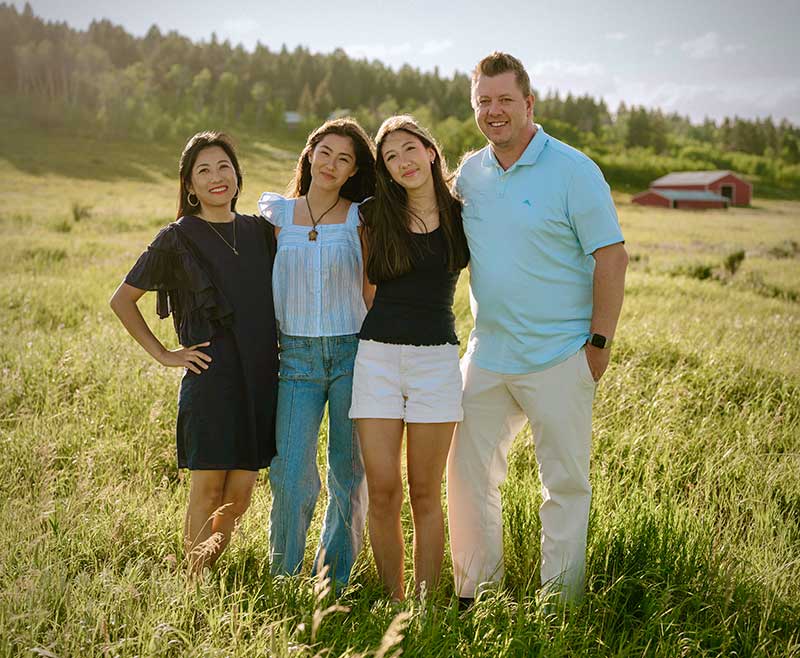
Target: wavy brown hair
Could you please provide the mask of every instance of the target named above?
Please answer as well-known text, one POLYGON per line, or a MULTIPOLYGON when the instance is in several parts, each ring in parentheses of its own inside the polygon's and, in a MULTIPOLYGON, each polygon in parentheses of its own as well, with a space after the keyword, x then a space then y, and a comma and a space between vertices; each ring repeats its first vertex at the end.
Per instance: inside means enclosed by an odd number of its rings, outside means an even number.
POLYGON ((341 118, 325 122, 310 134, 297 162, 294 178, 286 190, 287 197, 300 197, 307 193, 311 183, 311 154, 319 143, 326 135, 333 134, 350 138, 354 148, 357 172, 346 181, 340 190, 339 195, 353 202, 359 203, 374 193, 375 185, 375 148, 371 139, 356 121, 350 118, 341 118))
POLYGON ((189 139, 180 157, 179 164, 179 173, 180 185, 177 218, 199 212, 199 206, 191 206, 188 201, 188 189, 191 182, 191 174, 198 155, 205 148, 217 146, 223 149, 231 161, 236 174, 239 193, 231 199, 230 211, 235 211, 237 200, 243 186, 243 174, 236 155, 235 147, 231 138, 223 133, 215 131, 204 131, 196 134, 189 139))
POLYGON ((434 149, 435 158, 431 166, 434 191, 439 212, 440 225, 445 239, 448 271, 456 272, 468 265, 469 253, 461 217, 461 202, 450 192, 449 183, 452 178, 436 141, 414 118, 408 115, 398 115, 385 120, 379 129, 376 137, 377 153, 375 197, 362 206, 362 213, 367 227, 366 236, 368 248, 366 269, 369 280, 374 283, 401 276, 412 269, 414 249, 410 227, 412 217, 406 189, 394 181, 384 162, 382 147, 387 136, 396 131, 403 131, 418 137, 425 147, 434 149))

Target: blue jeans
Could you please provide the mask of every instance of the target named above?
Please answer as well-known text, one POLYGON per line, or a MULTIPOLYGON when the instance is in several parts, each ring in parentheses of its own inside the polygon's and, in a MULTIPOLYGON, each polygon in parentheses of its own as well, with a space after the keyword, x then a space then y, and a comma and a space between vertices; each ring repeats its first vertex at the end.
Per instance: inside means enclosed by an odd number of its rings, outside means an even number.
POLYGON ((273 500, 270 521, 270 557, 272 574, 297 574, 301 569, 308 530, 321 486, 317 463, 318 436, 326 403, 329 411, 327 488, 328 503, 314 569, 316 573, 321 561, 330 566, 329 576, 339 587, 347 583, 354 561, 362 546, 367 503, 367 494, 364 469, 354 422, 348 416, 351 401, 353 368, 358 342, 356 335, 325 337, 297 337, 280 334, 280 370, 276 425, 277 456, 271 462, 269 477, 273 500))

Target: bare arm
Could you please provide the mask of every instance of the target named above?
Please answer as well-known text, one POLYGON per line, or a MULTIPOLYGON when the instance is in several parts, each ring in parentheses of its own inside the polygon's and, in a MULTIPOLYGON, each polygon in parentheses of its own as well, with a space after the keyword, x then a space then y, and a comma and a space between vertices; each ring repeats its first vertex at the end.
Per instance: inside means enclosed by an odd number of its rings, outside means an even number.
POLYGON ((368 250, 366 238, 364 232, 363 225, 359 229, 359 233, 362 250, 363 276, 362 294, 367 310, 370 310, 373 304, 376 290, 376 286, 369 281, 367 273, 367 264, 368 250))
POLYGON ((145 291, 123 282, 116 290, 110 300, 110 306, 128 332, 156 361, 165 366, 187 368, 196 374, 200 374, 201 370, 207 370, 211 357, 196 348, 210 345, 210 341, 190 347, 172 351, 167 349, 151 331, 138 308, 137 302, 144 295, 145 291))
MULTIPOLYGON (((593 282, 593 309, 590 332, 602 335, 611 340, 615 333, 623 302, 624 292, 625 274, 628 263, 628 255, 622 243, 616 243, 596 250, 592 255, 595 259, 595 266, 593 282)), ((610 350, 597 348, 587 344, 586 348, 587 358, 595 380, 599 381, 609 364, 610 350)))

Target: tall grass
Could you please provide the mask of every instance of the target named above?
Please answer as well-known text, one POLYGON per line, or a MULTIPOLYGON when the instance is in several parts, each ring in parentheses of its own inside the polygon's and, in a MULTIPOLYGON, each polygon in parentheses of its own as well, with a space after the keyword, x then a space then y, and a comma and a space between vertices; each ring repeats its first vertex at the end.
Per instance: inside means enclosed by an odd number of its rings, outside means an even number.
MULTIPOLYGON (((634 261, 612 365, 598 390, 595 411, 587 596, 579 608, 554 615, 537 603, 540 496, 530 432, 526 427, 512 450, 503 494, 507 575, 503 588, 462 614, 454 604, 449 564, 440 590, 397 609, 384 600, 368 550, 360 555, 353 584, 339 599, 311 577, 271 578, 268 567, 267 529, 270 495, 263 473, 238 535, 208 580, 189 584, 182 572, 181 526, 189 479, 175 469, 174 430, 178 376, 149 360, 112 317, 105 300, 161 222, 169 218, 171 196, 139 217, 102 198, 115 190, 110 182, 88 185, 92 215, 63 232, 53 222, 69 215, 71 199, 43 210, 30 200, 2 212, 0 230, 6 249, 0 264, 0 437, 4 466, 0 487, 0 656, 389 656, 401 648, 407 656, 800 656, 800 316, 796 300, 764 293, 745 283, 749 273, 786 290, 800 290, 800 260, 784 246, 800 242, 800 204, 771 204, 729 213, 650 212, 621 203, 621 218, 634 261), (739 249, 747 254, 737 271, 723 280, 670 275, 673 268, 694 258, 719 263, 739 249)), ((247 188, 253 199, 261 189, 278 189, 278 164, 264 159, 265 169, 247 188)), ((470 327, 465 274, 455 296, 459 335, 465 339, 470 327)), ((146 316, 163 340, 174 345, 171 323, 155 321, 151 295, 142 301, 146 316)), ((144 189, 122 181, 119 194, 172 192, 164 180, 144 189)), ((321 526, 321 504, 312 526, 308 564, 321 526)), ((410 514, 404 508, 405 530, 410 533, 410 514)))

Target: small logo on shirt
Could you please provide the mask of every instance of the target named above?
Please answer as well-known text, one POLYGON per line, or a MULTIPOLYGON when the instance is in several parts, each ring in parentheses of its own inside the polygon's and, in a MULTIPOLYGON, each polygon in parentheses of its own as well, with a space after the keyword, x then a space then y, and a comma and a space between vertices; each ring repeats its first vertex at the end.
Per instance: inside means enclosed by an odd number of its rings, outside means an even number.
POLYGON ((526 199, 523 202, 523 204, 528 205, 526 206, 532 207, 532 204, 530 200, 526 199))

